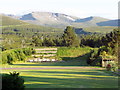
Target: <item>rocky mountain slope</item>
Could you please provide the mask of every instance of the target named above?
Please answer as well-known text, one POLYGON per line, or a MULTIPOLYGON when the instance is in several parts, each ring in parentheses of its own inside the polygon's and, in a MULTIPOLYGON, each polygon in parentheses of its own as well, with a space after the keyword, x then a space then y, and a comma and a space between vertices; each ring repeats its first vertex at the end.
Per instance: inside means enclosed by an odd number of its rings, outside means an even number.
MULTIPOLYGON (((68 25, 71 25, 77 27, 86 27, 95 26, 99 26, 98 22, 99 23, 104 22, 106 21, 109 21, 109 19, 104 18, 100 17, 96 17, 92 16, 85 18, 81 18, 68 15, 59 13, 45 12, 31 12, 33 13, 26 14, 20 17, 19 19, 22 20, 26 21, 26 22, 35 24, 40 25, 54 27, 60 28, 64 28, 68 25)), ((106 26, 112 26, 110 25, 112 24, 108 25, 106 26)))
POLYGON ((12 17, 12 18, 16 17, 15 18, 17 17, 17 19, 22 20, 26 22, 38 25, 46 26, 50 27, 63 28, 64 28, 69 25, 80 28, 84 27, 88 27, 101 26, 118 26, 118 21, 116 20, 110 20, 102 17, 98 17, 92 16, 85 18, 81 18, 77 17, 64 14, 59 13, 45 12, 30 12, 32 13, 25 14, 19 17, 11 15, 8 15, 12 17))

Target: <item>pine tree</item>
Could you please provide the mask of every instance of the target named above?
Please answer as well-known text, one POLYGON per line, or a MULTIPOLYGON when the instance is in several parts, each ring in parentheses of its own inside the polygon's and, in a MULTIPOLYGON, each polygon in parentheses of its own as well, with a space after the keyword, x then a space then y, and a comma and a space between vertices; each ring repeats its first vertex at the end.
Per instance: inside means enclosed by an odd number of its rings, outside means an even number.
POLYGON ((68 46, 72 47, 79 46, 80 45, 79 40, 73 29, 73 27, 69 26, 68 25, 64 32, 63 37, 63 42, 64 46, 70 47, 68 46))

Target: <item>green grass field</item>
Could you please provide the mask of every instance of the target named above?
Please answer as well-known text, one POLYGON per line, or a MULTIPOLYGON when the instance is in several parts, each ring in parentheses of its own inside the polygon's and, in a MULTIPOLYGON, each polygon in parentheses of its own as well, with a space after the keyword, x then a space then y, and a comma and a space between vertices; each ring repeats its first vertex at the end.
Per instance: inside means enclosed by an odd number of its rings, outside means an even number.
POLYGON ((114 75, 114 74, 105 70, 105 68, 95 67, 87 65, 86 61, 87 55, 87 54, 90 50, 90 48, 67 48, 63 47, 65 48, 58 48, 58 50, 57 55, 65 61, 53 62, 45 62, 39 63, 21 62, 17 62, 12 64, 14 65, 8 65, 6 64, 2 65, 3 71, 2 69, 2 73, 7 73, 15 71, 20 72, 20 76, 21 76, 24 78, 25 82, 25 88, 118 88, 118 77, 114 75))
POLYGON ((3 67, 9 68, 13 68, 15 69, 10 69, 2 70, 2 73, 7 73, 15 71, 20 72, 20 76, 24 77, 25 83, 26 88, 117 88, 118 86, 118 77, 113 75, 112 73, 108 72, 103 68, 87 66, 81 66, 77 64, 71 62, 67 62, 66 66, 64 62, 64 64, 59 62, 59 64, 53 63, 17 63, 13 65, 4 65, 3 67), (72 63, 72 65, 70 64, 72 63), (65 68, 66 67, 68 68, 65 68), (81 68, 78 68, 79 67, 81 68))

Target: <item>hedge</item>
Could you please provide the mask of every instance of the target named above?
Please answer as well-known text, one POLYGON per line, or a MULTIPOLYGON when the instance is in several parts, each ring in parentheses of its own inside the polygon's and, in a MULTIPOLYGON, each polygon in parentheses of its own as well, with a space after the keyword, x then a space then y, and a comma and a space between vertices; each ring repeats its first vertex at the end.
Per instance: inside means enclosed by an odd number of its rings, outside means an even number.
POLYGON ((2 64, 6 64, 6 63, 10 64, 17 61, 23 61, 27 58, 26 57, 31 55, 34 51, 32 48, 23 48, 21 49, 17 49, 7 50, 2 52, 2 64))

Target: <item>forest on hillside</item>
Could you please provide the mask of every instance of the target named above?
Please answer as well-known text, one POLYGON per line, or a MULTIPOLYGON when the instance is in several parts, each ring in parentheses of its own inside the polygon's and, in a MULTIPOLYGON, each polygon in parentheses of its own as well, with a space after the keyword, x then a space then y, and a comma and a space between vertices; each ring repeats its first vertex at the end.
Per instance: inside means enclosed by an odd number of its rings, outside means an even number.
MULTIPOLYGON (((22 36, 21 36, 18 34, 13 34, 7 33, 9 34, 3 33, 2 32, 3 36, 3 40, 4 42, 2 44, 2 51, 4 51, 12 49, 22 48, 26 48, 31 47, 29 48, 42 47, 83 47, 83 48, 87 46, 88 47, 94 48, 98 48, 98 50, 97 51, 93 50, 91 50, 91 58, 97 59, 95 58, 97 58, 101 55, 110 57, 113 56, 117 57, 118 55, 118 47, 119 47, 118 43, 120 40, 120 33, 119 29, 115 29, 111 32, 106 34, 102 34, 96 33, 85 35, 77 35, 75 32, 73 27, 69 26, 67 26, 63 33, 64 34, 56 35, 55 36, 51 34, 52 35, 40 34, 38 33, 34 34, 30 39, 28 35, 22 36)), ((91 60, 87 62, 90 64, 91 60)), ((17 31, 16 28, 15 30, 17 31)))

